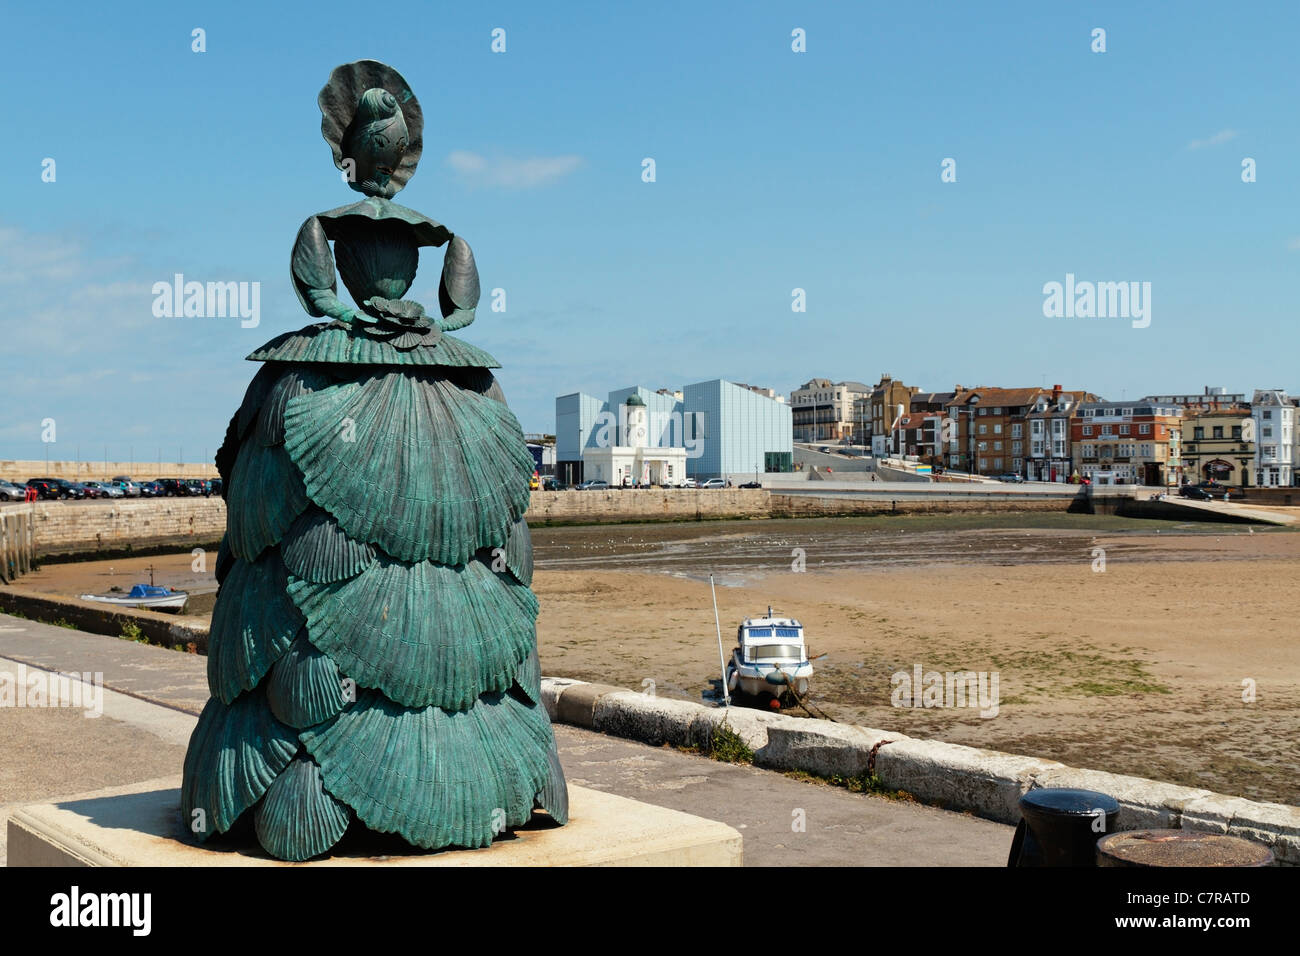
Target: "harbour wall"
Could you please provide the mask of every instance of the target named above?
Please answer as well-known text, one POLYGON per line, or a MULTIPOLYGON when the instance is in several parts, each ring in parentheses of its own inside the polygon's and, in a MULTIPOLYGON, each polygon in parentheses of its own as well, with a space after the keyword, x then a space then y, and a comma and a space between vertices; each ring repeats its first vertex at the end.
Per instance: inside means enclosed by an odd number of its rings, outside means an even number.
POLYGON ((0 479, 22 484, 33 478, 60 478, 72 481, 102 481, 124 475, 134 481, 146 481, 161 478, 213 478, 220 477, 214 463, 184 463, 144 461, 72 461, 10 460, 0 459, 0 479))

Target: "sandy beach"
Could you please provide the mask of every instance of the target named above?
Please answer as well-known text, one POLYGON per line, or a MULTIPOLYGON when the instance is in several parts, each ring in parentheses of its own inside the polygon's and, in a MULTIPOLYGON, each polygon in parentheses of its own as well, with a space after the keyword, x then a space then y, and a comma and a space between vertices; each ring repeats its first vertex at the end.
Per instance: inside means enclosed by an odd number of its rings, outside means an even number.
MULTIPOLYGON (((660 696, 712 700, 720 666, 707 573, 715 572, 723 637, 728 655, 738 622, 767 608, 801 619, 818 662, 811 700, 837 720, 1274 801, 1300 804, 1300 654, 1294 622, 1300 618, 1300 534, 1220 525, 1182 525, 1067 515, 762 521, 535 529, 540 653, 544 672, 640 689, 649 678, 660 696), (999 674, 998 715, 983 719, 975 708, 892 707, 890 676, 919 666, 925 671, 980 671, 999 674)), ((190 554, 47 566, 20 581, 21 588, 65 595, 130 582, 150 563, 159 569, 159 582, 194 588, 216 587, 210 573, 193 572, 190 554)))

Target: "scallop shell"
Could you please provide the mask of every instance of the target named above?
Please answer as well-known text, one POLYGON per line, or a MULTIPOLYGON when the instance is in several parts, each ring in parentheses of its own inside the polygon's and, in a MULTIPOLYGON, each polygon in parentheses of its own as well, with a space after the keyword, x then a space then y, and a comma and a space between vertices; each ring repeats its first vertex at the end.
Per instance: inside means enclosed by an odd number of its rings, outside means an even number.
POLYGON ((331 513, 350 538, 376 544, 389 554, 406 561, 433 560, 443 564, 463 564, 478 548, 504 545, 510 525, 525 512, 529 501, 527 480, 534 466, 516 419, 503 404, 459 388, 444 378, 402 370, 375 374, 361 382, 338 384, 290 401, 286 415, 286 450, 303 475, 310 500, 331 513), (348 419, 353 441, 339 440, 340 423, 348 419))
POLYGON ((566 780, 556 747, 553 742, 547 752, 548 764, 548 778, 536 797, 536 802, 560 825, 567 824, 569 815, 569 805, 566 780))
POLYGON ((251 380, 237 413, 237 434, 241 440, 246 436, 249 430, 258 420, 260 410, 273 388, 284 373, 284 369, 274 365, 263 365, 251 380))
POLYGON ((481 549, 477 554, 477 559, 487 564, 495 571, 508 570, 521 583, 526 586, 531 586, 533 571, 533 558, 530 534, 526 521, 520 517, 511 525, 505 545, 489 549, 481 549))
POLYGON ((254 820, 258 840, 266 851, 279 859, 300 862, 325 853, 342 837, 350 821, 351 813, 346 806, 324 790, 318 765, 310 757, 301 756, 295 758, 277 778, 255 810, 254 820))
MULTIPOLYGON (((260 361, 378 365, 469 367, 498 368, 501 364, 486 351, 449 335, 443 335, 435 346, 426 346, 408 351, 402 351, 385 342, 358 335, 343 327, 331 327, 327 324, 312 326, 279 336, 249 355, 248 360, 260 361)), ((441 330, 447 329, 446 319, 439 322, 441 330)))
POLYGON ((263 445, 271 446, 284 444, 284 413, 289 400, 324 387, 333 382, 329 377, 305 367, 293 367, 282 373, 268 393, 258 415, 258 435, 263 445))
POLYGON ((223 534, 217 553, 215 569, 215 575, 219 590, 233 566, 236 559, 230 550, 227 537, 223 534))
POLYGON ((330 514, 314 506, 299 517, 287 533, 281 545, 281 550, 286 567, 296 577, 315 583, 329 583, 355 577, 373 563, 376 553, 374 547, 349 538, 330 514))
POLYGON ((433 849, 449 846, 486 847, 503 827, 520 826, 529 819, 534 802, 552 776, 548 752, 552 737, 544 708, 524 705, 509 695, 485 695, 469 710, 451 713, 436 707, 405 709, 370 690, 330 722, 301 732, 302 743, 320 765, 326 789, 354 809, 365 825, 380 832, 395 832, 416 846, 433 849))
POLYGON ((274 665, 265 689, 268 702, 275 717, 291 727, 303 728, 323 722, 338 713, 346 703, 342 686, 342 675, 333 660, 312 645, 304 635, 294 641, 290 648, 274 665))
POLYGON ((236 561, 214 607, 208 640, 207 671, 210 692, 227 704, 243 691, 254 688, 289 647, 305 623, 304 618, 286 592, 288 577, 278 550, 272 549, 256 562, 236 561))
POLYGON ((227 832, 243 812, 261 798, 298 750, 298 734, 274 718, 261 691, 255 691, 237 698, 229 707, 212 697, 201 714, 191 737, 185 760, 181 797, 182 823, 201 841, 214 833, 227 832))
POLYGON ((457 568, 425 561, 409 564, 381 557, 360 576, 341 583, 322 585, 291 578, 288 592, 306 618, 309 640, 363 687, 380 689, 392 700, 407 706, 432 705, 462 711, 483 693, 509 689, 519 666, 535 643, 536 598, 529 589, 475 561, 457 568))
POLYGON ((230 490, 231 476, 239 450, 237 415, 232 417, 228 425, 222 444, 217 451, 214 459, 219 474, 223 481, 222 498, 228 500, 230 490))
MULTIPOLYGON (((467 311, 472 315, 480 296, 479 275, 470 246, 461 238, 457 236, 452 238, 444 255, 444 264, 442 273, 440 298, 445 295, 455 309, 467 311)), ((444 304, 444 314, 449 314, 451 310, 446 309, 444 304)))
POLYGON ((282 446, 266 447, 255 434, 241 447, 230 478, 231 492, 227 499, 227 534, 232 552, 238 557, 247 560, 254 559, 265 549, 278 543, 298 516, 307 508, 308 502, 301 475, 282 446))
POLYGON ((514 680, 516 688, 521 691, 529 703, 535 704, 541 701, 540 691, 541 669, 535 645, 517 668, 514 680))

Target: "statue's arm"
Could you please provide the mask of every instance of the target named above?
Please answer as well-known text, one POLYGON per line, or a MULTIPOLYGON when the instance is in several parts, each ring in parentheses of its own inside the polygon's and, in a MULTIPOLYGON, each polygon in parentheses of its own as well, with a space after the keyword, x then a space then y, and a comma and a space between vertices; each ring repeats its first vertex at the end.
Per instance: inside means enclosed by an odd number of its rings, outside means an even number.
POLYGON ((445 332, 459 329, 473 321, 475 308, 480 294, 479 277, 472 252, 466 241, 454 235, 449 242, 444 258, 444 265, 439 290, 439 303, 443 318, 438 324, 445 332))
POLYGON ((356 317, 355 312, 338 298, 335 263, 325 231, 318 217, 314 216, 304 222, 295 241, 291 258, 291 274, 295 290, 302 305, 309 315, 351 321, 356 317))

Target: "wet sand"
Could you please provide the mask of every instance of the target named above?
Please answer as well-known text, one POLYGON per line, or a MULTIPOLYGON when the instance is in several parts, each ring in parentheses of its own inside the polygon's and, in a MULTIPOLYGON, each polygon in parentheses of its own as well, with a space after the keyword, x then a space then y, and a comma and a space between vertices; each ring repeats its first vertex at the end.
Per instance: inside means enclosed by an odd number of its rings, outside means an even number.
MULTIPOLYGON (((1260 799, 1300 804, 1300 644, 1294 633, 1300 614, 1300 534, 1287 531, 1052 514, 717 522, 535 529, 540 653, 544 672, 636 688, 653 679, 658 695, 711 700, 720 668, 707 575, 715 572, 724 644, 729 649, 739 619, 773 609, 803 621, 814 653, 829 655, 816 664, 812 701, 836 719, 969 745, 1033 755, 1260 799), (983 720, 976 710, 891 707, 891 674, 924 670, 999 672, 998 716, 983 720), (1254 681, 1257 700, 1243 703, 1243 680, 1254 681)), ((66 595, 149 580, 138 569, 155 564, 158 582, 193 589, 216 588, 211 569, 195 573, 188 554, 46 566, 18 586, 66 595)))

